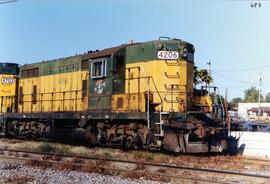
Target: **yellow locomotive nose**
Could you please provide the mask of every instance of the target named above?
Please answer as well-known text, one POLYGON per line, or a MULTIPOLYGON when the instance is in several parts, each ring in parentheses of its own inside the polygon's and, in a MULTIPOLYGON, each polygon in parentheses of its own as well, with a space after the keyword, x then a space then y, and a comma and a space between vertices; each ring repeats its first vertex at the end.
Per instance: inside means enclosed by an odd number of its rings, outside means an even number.
POLYGON ((8 63, 0 63, 0 112, 3 113, 10 112, 14 111, 15 104, 16 84, 16 76, 18 72, 18 64, 8 63))

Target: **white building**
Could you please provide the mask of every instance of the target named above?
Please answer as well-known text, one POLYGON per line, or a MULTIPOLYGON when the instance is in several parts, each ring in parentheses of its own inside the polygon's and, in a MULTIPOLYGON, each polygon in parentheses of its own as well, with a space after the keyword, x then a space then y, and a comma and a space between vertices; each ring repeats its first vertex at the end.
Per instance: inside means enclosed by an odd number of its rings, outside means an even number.
MULTIPOLYGON (((258 115, 259 109, 259 104, 257 103, 238 103, 238 115, 239 117, 243 117, 246 120, 254 120, 258 119, 259 113, 258 115)), ((260 103, 261 119, 264 120, 269 120, 270 118, 269 116, 270 112, 270 103, 260 103)))

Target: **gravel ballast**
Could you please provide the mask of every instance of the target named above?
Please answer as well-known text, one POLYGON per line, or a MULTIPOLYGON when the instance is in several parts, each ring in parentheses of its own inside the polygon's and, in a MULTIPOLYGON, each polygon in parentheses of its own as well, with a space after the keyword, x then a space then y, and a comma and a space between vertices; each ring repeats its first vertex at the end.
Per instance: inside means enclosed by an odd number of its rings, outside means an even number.
POLYGON ((93 173, 86 173, 74 171, 64 171, 56 170, 49 168, 43 169, 45 168, 40 168, 25 166, 17 163, 13 163, 3 162, 1 159, 0 164, 0 183, 38 183, 43 184, 52 183, 52 184, 56 183, 60 184, 75 183, 81 184, 85 183, 106 184, 104 183, 113 184, 133 184, 137 183, 142 184, 146 183, 153 184, 158 184, 159 182, 140 179, 128 179, 115 176, 102 175, 93 173))

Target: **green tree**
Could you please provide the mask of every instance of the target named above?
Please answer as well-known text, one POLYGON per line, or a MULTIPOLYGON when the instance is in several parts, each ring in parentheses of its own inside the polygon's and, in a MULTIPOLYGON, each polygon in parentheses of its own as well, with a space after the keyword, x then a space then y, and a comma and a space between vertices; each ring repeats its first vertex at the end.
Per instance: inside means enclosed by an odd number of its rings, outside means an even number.
POLYGON ((243 99, 239 97, 235 97, 237 98, 233 98, 229 103, 230 108, 234 109, 238 107, 238 103, 244 102, 243 101, 243 99))
POLYGON ((270 92, 268 92, 265 97, 265 102, 270 102, 270 92))
MULTIPOLYGON (((250 103, 254 103, 258 102, 259 92, 256 88, 257 87, 252 86, 251 87, 245 90, 244 92, 245 94, 244 98, 244 102, 250 103)), ((260 93, 261 99, 261 101, 263 101, 263 97, 260 93)))
POLYGON ((194 75, 194 80, 193 80, 195 85, 198 84, 202 84, 204 83, 208 85, 213 81, 212 77, 211 77, 206 69, 199 69, 196 67, 195 66, 194 75))

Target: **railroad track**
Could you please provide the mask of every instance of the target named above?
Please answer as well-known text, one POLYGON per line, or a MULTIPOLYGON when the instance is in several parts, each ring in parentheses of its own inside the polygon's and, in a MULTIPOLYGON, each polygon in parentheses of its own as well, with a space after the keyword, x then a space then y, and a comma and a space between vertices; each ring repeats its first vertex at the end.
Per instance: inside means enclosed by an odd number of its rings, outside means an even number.
POLYGON ((216 163, 217 164, 226 163, 230 164, 231 163, 233 164, 237 162, 247 167, 256 165, 260 166, 265 167, 265 170, 270 170, 270 160, 268 159, 262 159, 249 157, 239 156, 223 156, 225 157, 213 156, 210 157, 206 156, 199 157, 193 156, 189 156, 191 157, 186 160, 193 160, 193 162, 196 162, 197 160, 197 163, 202 164, 216 163))
POLYGON ((91 161, 95 163, 101 174, 104 170, 106 174, 111 174, 118 175, 129 170, 138 175, 141 175, 154 180, 169 181, 189 181, 193 182, 214 183, 231 183, 235 182, 229 178, 243 178, 256 181, 259 179, 263 182, 270 182, 270 175, 266 175, 255 173, 251 173, 227 170, 222 170, 206 168, 196 168, 187 166, 183 166, 172 164, 162 164, 130 160, 117 159, 101 157, 89 156, 84 156, 64 154, 60 154, 48 153, 33 151, 26 151, 11 149, 0 149, 1 157, 5 159, 14 159, 24 161, 31 160, 38 161, 40 165, 43 162, 54 164, 62 164, 67 163, 68 160, 72 160, 75 162, 68 162, 68 163, 72 165, 79 166, 90 164, 86 161, 91 161), (209 173, 213 175, 209 178, 206 177, 209 173), (214 175, 217 178, 213 178, 214 175))
MULTIPOLYGON (((183 158, 183 156, 186 160, 190 160, 192 162, 196 161, 200 164, 206 164, 210 162, 214 162, 217 163, 217 164, 227 162, 225 163, 240 162, 246 164, 252 165, 253 164, 259 164, 263 166, 269 167, 269 171, 270 169, 270 159, 264 159, 248 157, 231 156, 227 156, 229 157, 219 154, 214 154, 216 155, 210 154, 204 154, 202 155, 196 155, 198 156, 192 155, 179 155, 179 157, 183 158), (223 157, 218 157, 221 156, 223 157)), ((149 152, 158 153, 160 153, 155 151, 148 150, 149 152)), ((24 142, 24 140, 20 139, 17 141, 24 142)), ((11 139, 16 142, 17 140, 18 139, 11 139)), ((1 148, 0 150, 1 152, 1 148)))

